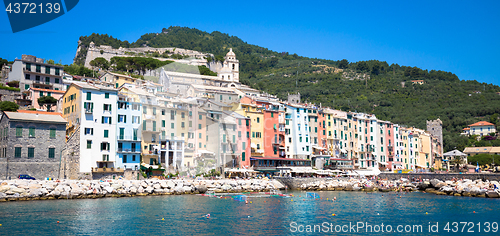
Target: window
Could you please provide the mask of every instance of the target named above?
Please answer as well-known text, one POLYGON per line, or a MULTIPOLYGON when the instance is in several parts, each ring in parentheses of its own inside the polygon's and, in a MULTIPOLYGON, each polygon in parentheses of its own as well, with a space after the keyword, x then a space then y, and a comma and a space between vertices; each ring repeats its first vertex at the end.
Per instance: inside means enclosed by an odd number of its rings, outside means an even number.
POLYGON ((174 123, 171 123, 171 128, 174 129, 174 123))
POLYGON ((156 131, 156 121, 153 121, 153 131, 156 131))
POLYGON ((105 93, 105 98, 108 99, 109 97, 109 93, 105 93))
POLYGON ((111 104, 103 104, 103 110, 106 111, 111 111, 111 104))
POLYGON ((91 149, 92 145, 92 140, 87 140, 87 149, 91 149))
POLYGON ((107 124, 105 123, 110 124, 113 123, 111 121, 111 117, 107 117, 103 116, 102 119, 102 124, 107 124))
POLYGON ((140 122, 140 117, 138 116, 132 116, 132 120, 133 118, 132 123, 139 124, 140 122))
POLYGON ((22 137, 22 132, 23 128, 21 127, 16 127, 16 137, 22 137))
POLYGON ((19 158, 21 157, 21 147, 15 147, 15 153, 14 157, 19 158))
POLYGON ((241 131, 238 131, 238 137, 241 138, 241 131))
POLYGON ((202 115, 199 115, 199 120, 202 120, 202 115))
POLYGON ((26 63, 26 69, 27 71, 31 71, 31 64, 30 63, 26 63))
POLYGON ((60 69, 59 68, 55 68, 55 75, 60 75, 60 69))
POLYGON ((45 80, 45 84, 49 84, 50 82, 50 77, 46 77, 45 80))
POLYGON ((36 72, 41 73, 41 65, 36 65, 36 72))
POLYGON ((202 130, 200 129, 202 129, 202 125, 200 123, 198 126, 198 129, 202 130))
POLYGON ((50 128, 50 133, 49 137, 52 138, 56 138, 56 129, 54 128, 50 128))
POLYGON ((55 158, 55 148, 49 148, 48 158, 55 158))
POLYGON ((110 144, 106 142, 102 142, 104 143, 101 143, 101 149, 99 150, 103 151, 104 150, 109 151, 110 149, 110 144))
POLYGON ((153 107, 153 115, 156 115, 156 107, 153 107))
POLYGON ((143 106, 143 114, 147 114, 147 106, 143 106))
POLYGON ((109 136, 109 130, 104 130, 104 138, 108 138, 109 136))
POLYGON ((165 127, 166 125, 166 124, 165 120, 162 120, 162 127, 165 127))
POLYGON ((260 123, 260 119, 261 118, 257 117, 257 123, 260 123))
POLYGON ((31 87, 30 86, 29 84, 25 84, 25 90, 27 90, 31 87))
POLYGON ((118 115, 118 122, 121 123, 126 123, 126 115, 118 115))
POLYGON ((175 118, 175 111, 173 110, 171 110, 171 115, 170 113, 171 117, 170 116, 171 120, 174 120, 175 118))
POLYGON ((183 118, 185 118, 185 113, 183 112, 181 112, 181 118, 185 119, 183 118))
POLYGON ((123 155, 123 163, 127 163, 127 155, 123 155))
POLYGON ((28 147, 28 158, 34 158, 34 149, 36 148, 32 147, 28 147))
POLYGON ((60 82, 59 78, 55 78, 55 83, 58 83, 56 84, 60 83, 60 82))
POLYGON ((91 100, 91 92, 87 92, 86 95, 86 100, 91 100))
POLYGON ((44 96, 44 92, 42 91, 40 91, 39 94, 40 97, 43 97, 44 96))
POLYGON ((38 76, 35 77, 36 81, 40 81, 40 76, 36 75, 38 76))
POLYGON ((35 128, 29 128, 29 137, 35 137, 35 128))

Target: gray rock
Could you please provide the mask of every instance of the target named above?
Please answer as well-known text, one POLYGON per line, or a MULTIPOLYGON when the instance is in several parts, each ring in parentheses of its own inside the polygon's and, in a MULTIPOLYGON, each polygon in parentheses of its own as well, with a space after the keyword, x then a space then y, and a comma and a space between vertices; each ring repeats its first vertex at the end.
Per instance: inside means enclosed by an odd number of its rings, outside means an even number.
POLYGON ((205 193, 208 189, 206 188, 208 187, 204 185, 200 185, 196 187, 196 190, 200 193, 205 193))
POLYGON ((435 188, 437 188, 437 184, 441 182, 443 182, 437 179, 433 179, 429 181, 430 185, 435 188))
POLYGON ((161 185, 159 184, 154 184, 153 187, 155 189, 161 189, 161 185))
POLYGON ((146 192, 151 193, 155 190, 154 189, 152 186, 148 186, 145 190, 146 192))

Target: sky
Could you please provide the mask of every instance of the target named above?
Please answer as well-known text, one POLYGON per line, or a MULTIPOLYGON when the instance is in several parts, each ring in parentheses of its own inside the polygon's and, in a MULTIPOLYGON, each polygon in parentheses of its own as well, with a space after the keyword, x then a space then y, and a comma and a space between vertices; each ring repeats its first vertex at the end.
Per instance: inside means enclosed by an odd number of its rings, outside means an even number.
POLYGON ((6 11, 0 12, 0 57, 11 61, 26 54, 71 64, 76 53, 78 37, 94 33, 107 34, 122 40, 135 41, 143 34, 157 32, 170 26, 179 26, 195 28, 208 32, 217 31, 238 37, 248 43, 264 47, 274 51, 296 53, 301 56, 335 60, 347 59, 351 62, 366 60, 378 60, 408 66, 416 66, 423 69, 448 71, 454 73, 462 80, 473 80, 500 85, 499 61, 500 49, 500 1, 230 1, 107 1, 82 0, 70 11, 51 21, 36 27, 13 34, 6 11))

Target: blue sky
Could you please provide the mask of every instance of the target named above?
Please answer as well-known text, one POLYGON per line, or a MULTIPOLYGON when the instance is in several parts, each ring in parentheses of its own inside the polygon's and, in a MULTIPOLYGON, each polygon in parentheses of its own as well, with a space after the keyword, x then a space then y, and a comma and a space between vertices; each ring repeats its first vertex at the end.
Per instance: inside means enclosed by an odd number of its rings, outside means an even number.
POLYGON ((346 59, 352 62, 373 59, 431 70, 441 70, 453 72, 462 80, 473 80, 500 85, 500 75, 497 71, 500 52, 500 1, 284 1, 217 1, 213 2, 201 1, 104 1, 82 0, 74 9, 54 20, 37 27, 13 34, 5 10, 0 15, 0 57, 12 60, 24 54, 29 54, 70 64, 75 56, 78 38, 93 33, 106 33, 122 40, 135 41, 143 34, 153 32, 160 32, 163 27, 167 28, 172 25, 196 28, 207 32, 218 31, 236 36, 249 43, 265 47, 278 52, 285 51, 309 57, 337 60, 346 59))

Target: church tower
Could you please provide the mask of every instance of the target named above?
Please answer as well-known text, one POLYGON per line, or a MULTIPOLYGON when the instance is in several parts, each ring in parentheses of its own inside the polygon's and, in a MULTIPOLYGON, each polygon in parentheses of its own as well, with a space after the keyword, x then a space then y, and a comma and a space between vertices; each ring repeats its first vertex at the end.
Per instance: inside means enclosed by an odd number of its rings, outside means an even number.
POLYGON ((230 51, 226 54, 225 59, 223 63, 223 67, 221 69, 218 74, 219 79, 226 81, 237 82, 239 82, 239 60, 237 60, 235 54, 230 47, 230 51))

